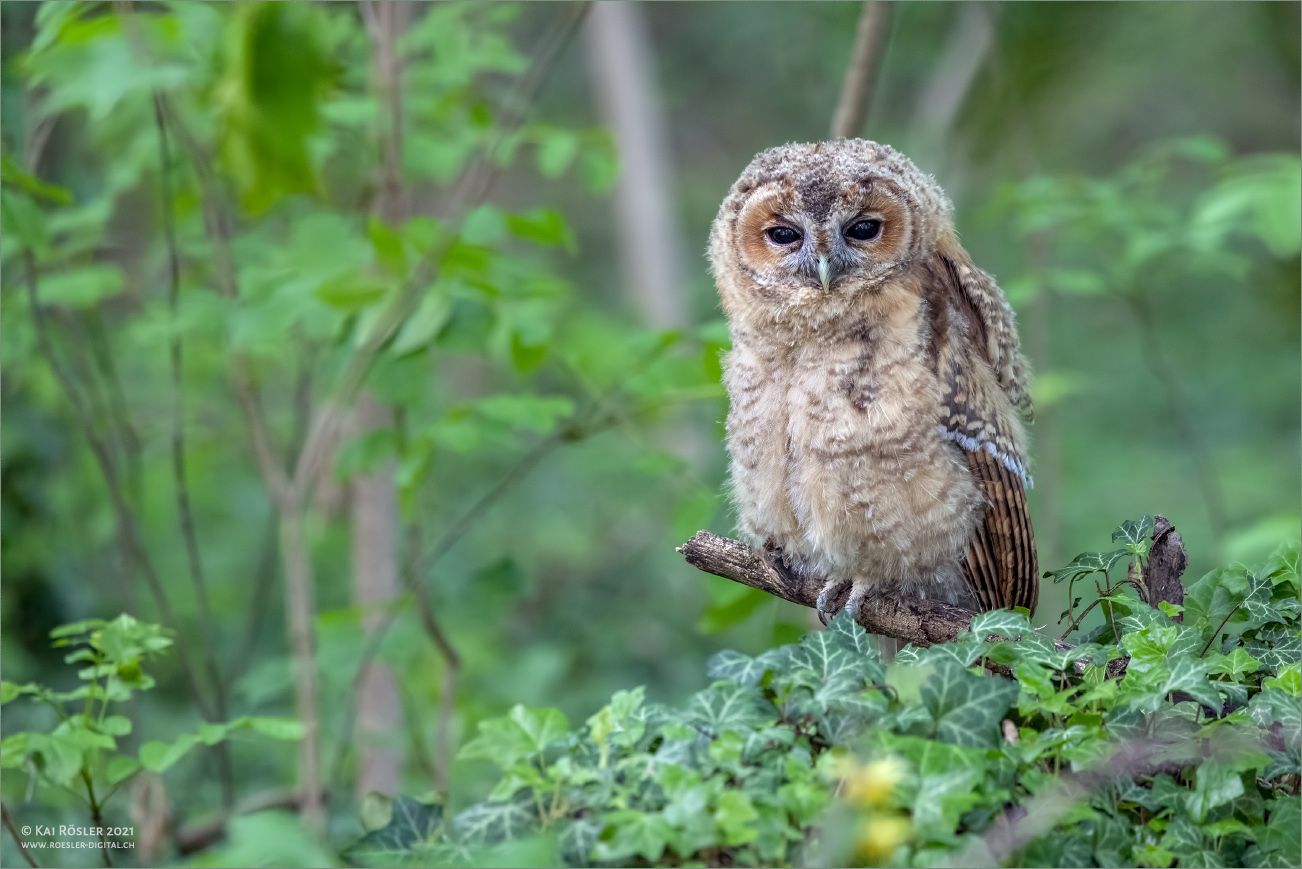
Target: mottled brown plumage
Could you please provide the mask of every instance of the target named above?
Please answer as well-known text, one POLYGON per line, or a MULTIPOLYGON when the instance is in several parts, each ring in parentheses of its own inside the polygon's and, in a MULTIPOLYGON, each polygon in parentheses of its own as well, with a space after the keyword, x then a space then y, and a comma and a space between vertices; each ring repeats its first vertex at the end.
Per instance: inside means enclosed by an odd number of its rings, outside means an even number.
POLYGON ((734 343, 724 367, 731 403, 728 424, 731 482, 741 533, 753 543, 782 548, 787 559, 830 578, 820 605, 834 588, 852 581, 851 607, 887 587, 985 609, 1037 603, 1038 578, 1033 537, 1026 505, 1026 440, 1019 414, 1030 416, 1027 375, 1011 310, 991 276, 977 269, 956 239, 949 202, 935 182, 894 149, 861 139, 774 148, 757 156, 728 194, 711 231, 710 258, 734 343))

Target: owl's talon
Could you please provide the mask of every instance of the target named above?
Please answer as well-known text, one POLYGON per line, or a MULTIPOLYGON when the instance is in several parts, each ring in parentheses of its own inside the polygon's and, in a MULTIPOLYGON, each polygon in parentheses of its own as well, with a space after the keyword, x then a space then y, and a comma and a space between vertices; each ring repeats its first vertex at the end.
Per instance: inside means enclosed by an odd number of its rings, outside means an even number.
POLYGON ((837 611, 828 609, 828 602, 833 595, 847 584, 848 580, 829 580, 824 585, 817 598, 816 607, 821 622, 825 627, 835 615, 837 611))
POLYGON ((848 610, 853 618, 858 621, 862 605, 867 595, 868 585, 856 584, 845 604, 844 609, 848 610))

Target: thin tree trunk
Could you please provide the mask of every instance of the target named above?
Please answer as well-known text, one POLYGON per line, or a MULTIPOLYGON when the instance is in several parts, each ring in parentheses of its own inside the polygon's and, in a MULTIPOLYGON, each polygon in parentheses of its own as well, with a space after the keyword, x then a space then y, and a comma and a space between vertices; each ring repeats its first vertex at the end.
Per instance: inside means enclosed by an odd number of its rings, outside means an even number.
POLYGON ((917 164, 930 172, 941 172, 943 159, 954 154, 951 144, 951 131, 974 82, 994 44, 994 28, 991 9, 984 2, 966 2, 958 9, 945 49, 939 63, 918 99, 910 136, 910 153, 917 164))
POLYGON ((851 59, 846 71, 837 107, 831 124, 830 137, 834 139, 859 137, 870 110, 873 94, 887 45, 892 5, 888 0, 865 0, 857 28, 851 59))
POLYGON ((670 163, 667 130, 655 84, 654 70, 642 3, 603 1, 594 3, 584 29, 589 71, 601 119, 614 133, 621 169, 615 195, 619 252, 626 290, 643 321, 659 329, 685 328, 691 320, 686 306, 681 237, 673 206, 673 174, 670 163))
MULTIPOLYGON (((399 590, 397 549, 398 529, 394 463, 390 458, 372 473, 357 474, 352 480, 351 495, 353 599, 363 613, 363 629, 368 638, 399 590)), ((360 6, 372 44, 373 86, 382 109, 380 126, 383 160, 374 209, 378 218, 393 228, 401 224, 406 216, 402 178, 402 146, 403 124, 401 82, 402 67, 397 42, 409 19, 409 5, 399 2, 368 2, 360 6)), ((366 668, 357 697, 357 728, 354 742, 357 758, 356 791, 359 801, 372 790, 391 795, 400 791, 403 753, 401 701, 393 671, 378 661, 366 668)), ((353 434, 359 436, 392 424, 392 413, 366 389, 359 394, 353 413, 353 434)))
MULTIPOLYGON (((369 636, 398 593, 397 552, 397 509, 393 459, 386 460, 374 473, 360 474, 352 479, 351 494, 353 602, 361 609, 364 633, 369 636)), ((366 669, 357 698, 357 729, 354 741, 357 759, 356 791, 360 799, 373 790, 392 796, 400 790, 403 755, 401 703, 394 674, 386 664, 375 662, 366 669)), ((392 414, 367 391, 362 391, 355 406, 354 419, 360 430, 369 431, 390 424, 392 414)))
POLYGON ((300 813, 304 824, 309 830, 320 831, 324 829, 324 808, 320 786, 319 745, 320 741, 315 658, 313 579, 307 542, 304 533, 301 503, 294 503, 281 511, 280 527, 281 545, 285 567, 287 627, 294 670, 296 713, 306 730, 300 743, 299 766, 299 780, 301 791, 300 813))

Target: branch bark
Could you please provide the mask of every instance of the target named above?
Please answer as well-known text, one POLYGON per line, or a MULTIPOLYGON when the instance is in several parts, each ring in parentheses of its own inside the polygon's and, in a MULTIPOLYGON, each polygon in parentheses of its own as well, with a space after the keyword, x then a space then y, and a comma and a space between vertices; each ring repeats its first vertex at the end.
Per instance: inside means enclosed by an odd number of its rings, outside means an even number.
MULTIPOLYGON (((695 568, 752 587, 796 604, 813 608, 826 579, 798 571, 787 565, 776 551, 759 549, 702 529, 676 550, 695 568)), ((979 613, 947 603, 908 596, 890 595, 864 601, 855 620, 869 632, 922 646, 953 641, 962 632, 970 630, 972 618, 979 613)), ((1184 598, 1180 577, 1187 562, 1181 538, 1165 518, 1157 515, 1145 580, 1149 583, 1151 605, 1155 607, 1160 600, 1178 603, 1184 598)), ((831 599, 832 609, 842 608, 851 590, 849 585, 831 599)), ((1126 658, 1108 664, 1108 678, 1122 675, 1126 658)), ((1058 649, 1068 649, 1072 646, 1056 641, 1058 649)), ((1083 669, 1084 662, 1077 662, 1078 669, 1083 669)))
POLYGON ((891 13, 891 3, 886 0, 865 0, 858 24, 851 61, 847 68, 838 103, 831 126, 830 138, 853 138, 861 132, 870 108, 874 88, 881 66, 887 43, 891 13))
MULTIPOLYGON (((700 531, 676 550, 697 569, 741 583, 806 607, 814 608, 825 579, 799 572, 785 565, 775 553, 754 548, 741 542, 705 531, 700 531)), ((860 608, 857 620, 870 633, 891 637, 921 646, 953 641, 960 632, 968 630, 975 612, 944 602, 919 598, 890 596, 868 601, 860 608)), ((831 600, 834 609, 843 605, 850 592, 848 586, 831 600)))

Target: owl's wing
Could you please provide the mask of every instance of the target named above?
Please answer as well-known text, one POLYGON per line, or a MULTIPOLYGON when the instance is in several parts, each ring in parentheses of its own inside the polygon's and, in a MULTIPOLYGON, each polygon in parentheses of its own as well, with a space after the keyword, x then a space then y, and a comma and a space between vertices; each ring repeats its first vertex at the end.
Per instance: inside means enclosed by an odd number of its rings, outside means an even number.
POLYGON ((1021 605, 1033 611, 1038 600, 1038 565, 1025 491, 1031 482, 1026 470, 1024 436, 1015 407, 1029 416, 1025 361, 1020 352, 1011 310, 991 277, 977 268, 956 244, 953 255, 938 254, 927 275, 927 298, 931 320, 933 356, 943 396, 942 435, 962 448, 969 468, 982 488, 987 507, 970 543, 963 565, 965 575, 983 611, 1021 605))

